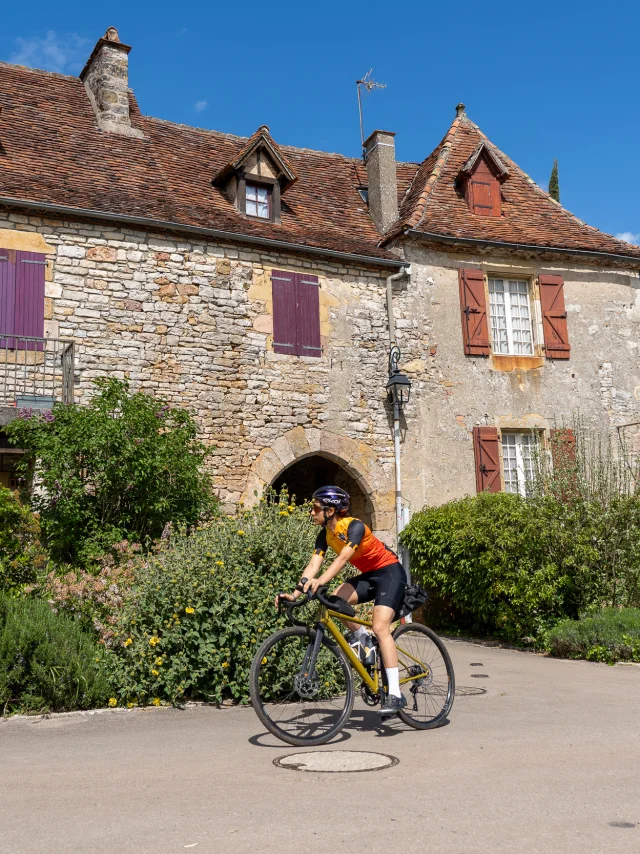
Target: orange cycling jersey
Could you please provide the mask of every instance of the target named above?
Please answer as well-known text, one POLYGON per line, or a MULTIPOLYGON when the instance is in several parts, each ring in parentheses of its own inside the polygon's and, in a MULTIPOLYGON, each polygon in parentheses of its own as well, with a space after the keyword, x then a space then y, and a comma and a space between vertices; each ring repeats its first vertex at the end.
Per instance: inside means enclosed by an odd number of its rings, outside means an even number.
POLYGON ((360 520, 352 517, 343 517, 338 520, 334 532, 324 527, 318 535, 315 547, 315 554, 325 555, 328 545, 337 555, 346 547, 352 547, 356 549, 349 562, 353 565, 363 574, 398 562, 398 556, 372 534, 371 530, 360 520))

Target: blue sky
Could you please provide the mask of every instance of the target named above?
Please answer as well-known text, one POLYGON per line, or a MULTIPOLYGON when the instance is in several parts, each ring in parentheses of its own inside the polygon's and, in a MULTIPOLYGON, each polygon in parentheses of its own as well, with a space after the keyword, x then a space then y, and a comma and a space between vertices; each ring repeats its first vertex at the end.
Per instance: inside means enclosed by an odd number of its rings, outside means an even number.
POLYGON ((554 157, 559 159, 561 201, 570 211, 599 229, 640 241, 640 174, 636 168, 640 133, 638 50, 640 5, 631 1, 600 3, 571 0, 479 4, 464 0, 446 3, 327 0, 322 4, 242 2, 237 4, 148 2, 97 4, 33 0, 28 6, 4 4, 0 37, 0 59, 69 74, 78 74, 98 37, 111 25, 118 27, 122 41, 132 45, 129 77, 143 112, 169 120, 247 136, 265 122, 278 142, 359 156, 360 146, 355 81, 372 67, 374 78, 387 85, 365 98, 365 134, 377 127, 396 131, 397 159, 421 161, 441 139, 455 114, 455 103, 463 101, 472 120, 538 183, 546 188, 554 157))

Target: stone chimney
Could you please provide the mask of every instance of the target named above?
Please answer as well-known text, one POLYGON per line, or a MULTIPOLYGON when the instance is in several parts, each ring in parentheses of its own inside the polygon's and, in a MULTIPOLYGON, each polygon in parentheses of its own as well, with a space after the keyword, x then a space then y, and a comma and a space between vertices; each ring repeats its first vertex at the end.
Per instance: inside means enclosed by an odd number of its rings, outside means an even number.
POLYGON ((129 110, 128 85, 128 57, 131 47, 121 43, 117 30, 113 27, 109 27, 104 36, 99 40, 80 75, 97 118, 98 124, 101 130, 131 137, 142 138, 143 132, 131 126, 129 110))
POLYGON ((381 233, 385 233, 397 219, 398 215, 397 189, 394 133, 386 131, 376 130, 367 139, 364 144, 364 156, 368 177, 368 196, 369 210, 376 226, 381 233))

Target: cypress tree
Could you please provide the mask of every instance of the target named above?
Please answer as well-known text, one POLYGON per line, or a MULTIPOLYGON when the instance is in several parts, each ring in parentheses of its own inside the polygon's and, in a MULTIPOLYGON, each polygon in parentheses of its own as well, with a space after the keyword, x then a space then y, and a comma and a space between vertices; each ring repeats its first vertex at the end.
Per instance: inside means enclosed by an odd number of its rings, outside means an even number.
POLYGON ((550 196, 558 202, 560 202, 560 195, 558 175, 558 163, 557 159, 554 159, 554 163, 549 181, 548 190, 550 196))

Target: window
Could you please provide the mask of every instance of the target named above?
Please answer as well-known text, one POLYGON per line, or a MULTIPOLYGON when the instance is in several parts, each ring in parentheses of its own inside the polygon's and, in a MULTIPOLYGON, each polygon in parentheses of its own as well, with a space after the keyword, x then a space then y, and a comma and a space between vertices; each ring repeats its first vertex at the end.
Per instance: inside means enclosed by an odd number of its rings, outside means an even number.
POLYGON ((489 283, 491 328, 494 353, 514 355, 533 355, 533 340, 529 292, 529 285, 528 281, 490 278, 489 283))
POLYGON ((529 492, 534 479, 534 458, 537 447, 537 436, 531 432, 502 432, 502 441, 503 474, 504 478, 505 491, 526 496, 529 492))
POLYGON ((267 219, 271 219, 271 195, 270 188, 247 183, 246 186, 246 215, 267 219))

